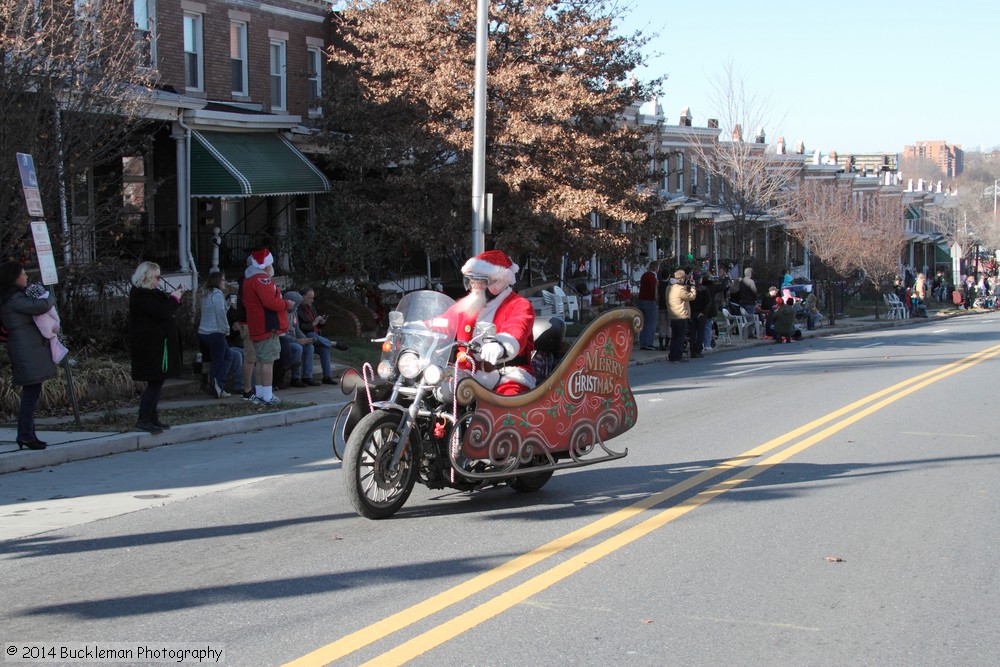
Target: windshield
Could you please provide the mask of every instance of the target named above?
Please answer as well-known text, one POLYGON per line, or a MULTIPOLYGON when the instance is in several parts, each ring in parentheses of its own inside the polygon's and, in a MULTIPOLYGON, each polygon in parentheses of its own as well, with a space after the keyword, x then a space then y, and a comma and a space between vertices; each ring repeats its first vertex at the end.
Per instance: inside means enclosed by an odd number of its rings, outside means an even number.
POLYGON ((435 291, 423 290, 407 293, 400 301, 394 310, 402 312, 404 324, 421 323, 425 326, 429 326, 436 331, 454 339, 455 333, 455 327, 434 319, 443 314, 456 302, 444 294, 435 291))
POLYGON ((382 360, 393 359, 404 351, 415 353, 419 357, 421 370, 432 363, 443 367, 447 365, 457 330, 457 322, 453 322, 441 316, 455 303, 449 296, 433 291, 425 290, 410 293, 404 296, 395 309, 403 315, 403 324, 397 328, 390 327, 392 346, 388 348, 383 347, 382 360))

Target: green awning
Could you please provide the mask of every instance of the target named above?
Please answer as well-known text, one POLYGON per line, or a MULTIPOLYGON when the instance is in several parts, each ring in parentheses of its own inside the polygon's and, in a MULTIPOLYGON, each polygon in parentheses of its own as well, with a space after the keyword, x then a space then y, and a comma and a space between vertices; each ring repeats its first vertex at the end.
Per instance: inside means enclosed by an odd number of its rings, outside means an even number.
POLYGON ((952 260, 948 246, 940 244, 935 246, 935 264, 950 264, 952 260))
POLYGON ((237 197, 320 193, 330 191, 330 183, 323 173, 286 139, 278 133, 256 133, 191 131, 191 197, 237 197))

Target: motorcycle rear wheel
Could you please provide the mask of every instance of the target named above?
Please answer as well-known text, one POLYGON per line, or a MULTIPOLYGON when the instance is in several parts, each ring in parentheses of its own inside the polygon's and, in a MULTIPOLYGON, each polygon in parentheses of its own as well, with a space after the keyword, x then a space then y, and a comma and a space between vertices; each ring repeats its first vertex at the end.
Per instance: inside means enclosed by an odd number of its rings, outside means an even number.
POLYGON ((411 493, 417 476, 412 441, 407 446, 395 471, 390 469, 393 452, 399 437, 400 413, 378 410, 365 416, 355 427, 347 440, 342 467, 345 475, 346 490, 351 503, 360 515, 370 519, 381 519, 390 517, 403 506, 411 493))
POLYGON ((532 473, 517 476, 510 480, 509 486, 516 491, 521 492, 532 492, 541 489, 548 481, 552 476, 554 471, 551 470, 542 472, 532 473))

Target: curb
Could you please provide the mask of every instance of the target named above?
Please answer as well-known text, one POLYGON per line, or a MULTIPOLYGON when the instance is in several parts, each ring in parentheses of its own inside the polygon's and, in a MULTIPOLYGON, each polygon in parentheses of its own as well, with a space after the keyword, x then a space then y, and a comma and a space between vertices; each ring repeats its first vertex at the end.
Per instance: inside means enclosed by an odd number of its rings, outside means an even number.
MULTIPOLYGON (((344 400, 281 411, 225 419, 217 421, 175 425, 168 431, 155 435, 146 433, 132 432, 93 436, 89 438, 51 445, 47 449, 38 451, 24 450, 9 452, 0 457, 0 474, 48 467, 74 461, 195 441, 335 417, 347 400, 346 394, 344 400)), ((899 327, 967 314, 956 312, 925 319, 879 320, 860 322, 851 325, 822 327, 803 339, 832 336, 858 331, 899 327)), ((664 353, 631 359, 628 366, 640 366, 663 362, 667 357, 664 353)), ((714 354, 768 345, 766 341, 751 340, 743 344, 720 347, 714 354)))
POLYGON ((175 425, 169 430, 157 435, 134 432, 113 434, 51 446, 43 450, 10 452, 0 458, 0 474, 53 466, 68 462, 140 450, 283 426, 303 422, 335 417, 343 403, 332 403, 263 414, 231 418, 212 422, 175 425))

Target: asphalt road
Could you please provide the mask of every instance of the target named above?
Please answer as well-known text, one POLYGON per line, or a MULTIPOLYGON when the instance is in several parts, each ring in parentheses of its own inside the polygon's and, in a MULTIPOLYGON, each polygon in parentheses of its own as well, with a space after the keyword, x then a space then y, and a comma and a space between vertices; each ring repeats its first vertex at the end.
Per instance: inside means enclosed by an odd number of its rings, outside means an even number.
POLYGON ((344 494, 339 464, 329 456, 329 422, 314 422, 0 476, 0 631, 6 644, 84 642, 119 646, 161 643, 223 647, 228 665, 336 664, 491 665, 845 665, 983 665, 1000 663, 996 544, 1000 531, 1000 437, 994 399, 1000 351, 1000 316, 984 315, 710 356, 684 364, 654 364, 629 370, 639 407, 638 426, 609 445, 629 448, 629 456, 610 464, 559 473, 538 494, 517 494, 505 488, 466 495, 417 487, 406 506, 391 520, 376 522, 356 517, 344 494))

